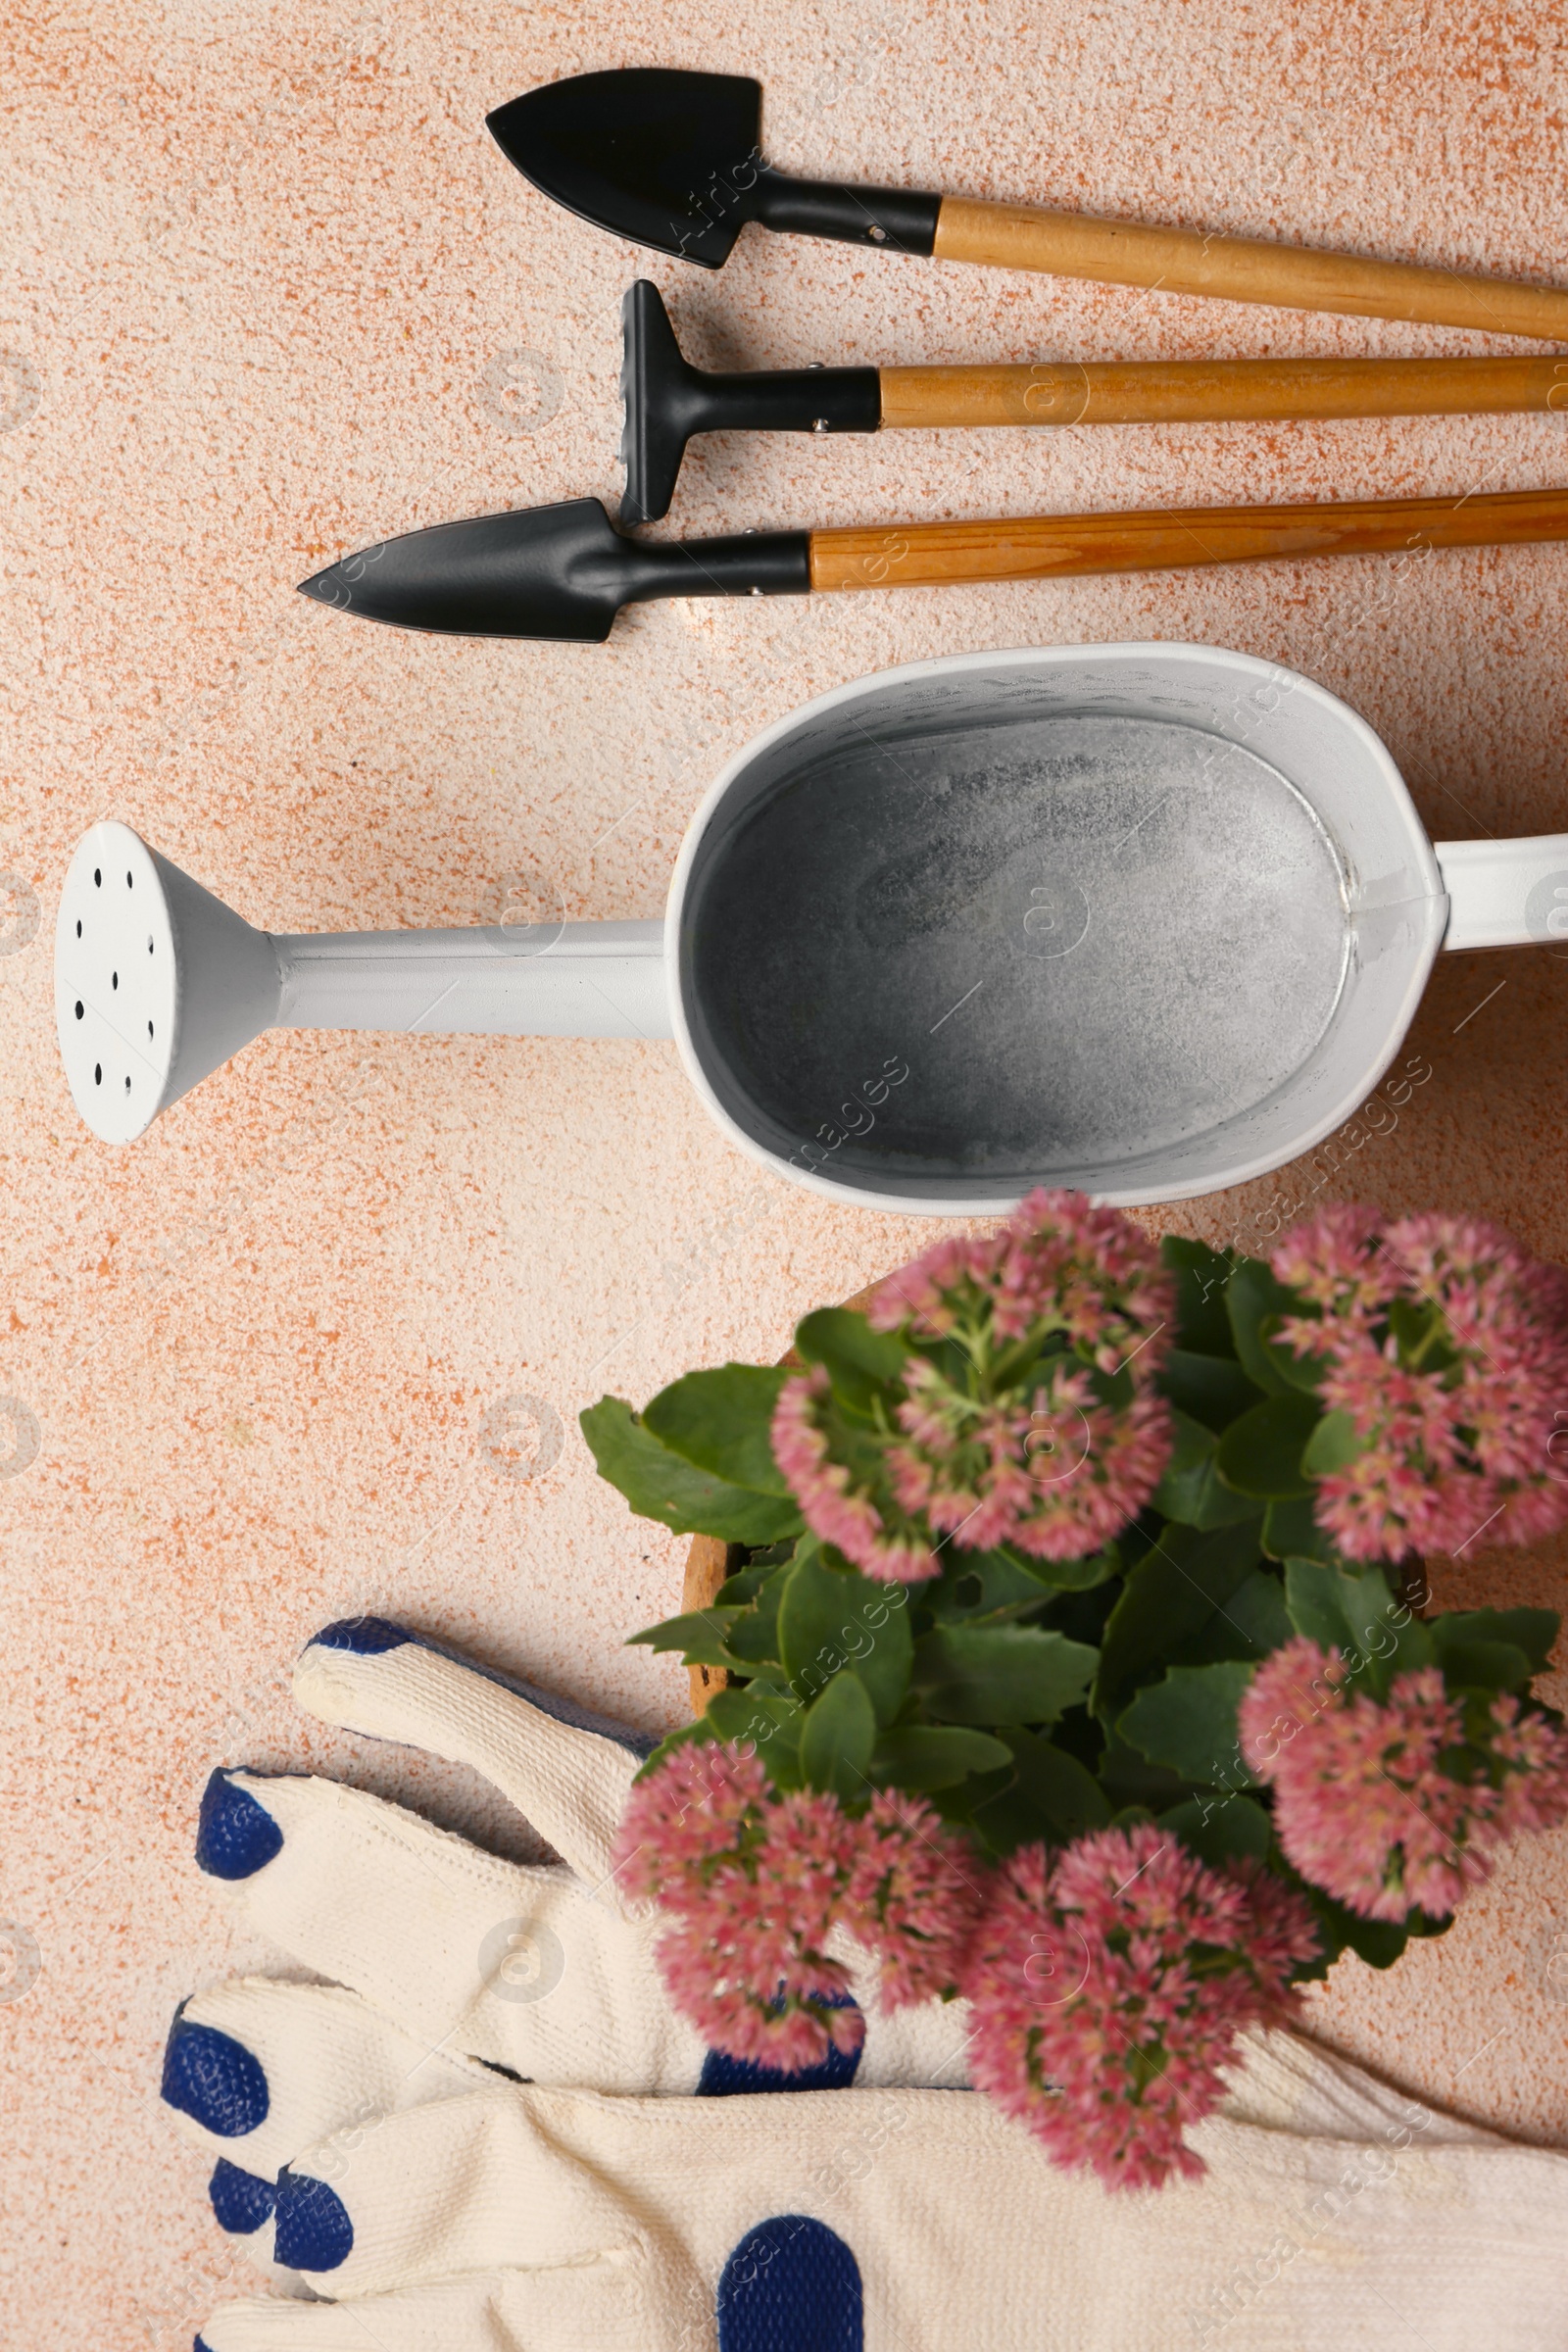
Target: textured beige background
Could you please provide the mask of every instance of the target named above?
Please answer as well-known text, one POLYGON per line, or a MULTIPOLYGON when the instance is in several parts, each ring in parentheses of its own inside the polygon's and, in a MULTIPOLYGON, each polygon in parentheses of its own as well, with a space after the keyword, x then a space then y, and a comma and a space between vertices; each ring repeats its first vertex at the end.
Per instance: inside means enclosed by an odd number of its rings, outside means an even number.
MULTIPOLYGON (((213 1760, 325 1764, 514 1838, 465 1782, 309 1732, 287 1703, 284 1662, 317 1624, 366 1606, 391 1610, 656 1725, 679 1707, 679 1671, 617 1644, 676 1595, 679 1546, 638 1526, 594 1476, 572 1417, 608 1385, 637 1398, 694 1361, 777 1350, 797 1314, 906 1255, 932 1229, 828 1207, 773 1183, 710 1136, 667 1047, 333 1037, 264 1040, 123 1153, 93 1144, 73 1114, 53 1049, 49 948, 58 879, 89 819, 121 816, 268 928, 483 922, 531 874, 582 918, 656 915, 687 814, 729 753, 805 697, 883 664, 957 649, 1133 636, 1210 639, 1302 667, 1385 734, 1435 836, 1568 828, 1562 618, 1568 549, 1442 555, 1398 577, 1385 561, 787 605, 642 608, 603 650, 451 643, 354 625, 292 593, 326 559, 398 530, 501 505, 617 490, 617 297, 638 269, 665 287, 691 351, 710 364, 1484 349, 1462 335, 1227 308, 871 256, 750 231, 720 279, 634 254, 549 208, 507 167, 481 128, 487 108, 546 77, 622 62, 730 65, 766 80, 768 152, 787 168, 1064 204, 1550 278, 1568 242, 1561 9, 1012 0, 986 7, 569 6, 24 2, 0 33, 4 586, 0 864, 22 879, 0 938, 5 1257, 0 1386, 37 1417, 37 1457, 0 1484, 6 1701, 0 1911, 37 1935, 42 1976, 0 2012, 3 2336, 15 2347, 183 2345, 222 2282, 224 2249, 152 2092, 172 2003, 239 1959, 189 1855, 196 1793, 213 1760)), ((1152 503, 1519 487, 1568 479, 1563 418, 710 443, 689 462, 669 528, 691 531, 1152 503)), ((1560 1143, 1568 961, 1537 950, 1441 965, 1407 1049, 1431 1068, 1395 1127, 1315 1179, 1329 1192, 1498 1214, 1543 1251, 1568 1255, 1560 1143)), ((1568 2015, 1549 1973, 1568 1909, 1562 1839, 1518 1856, 1453 1934, 1383 1981, 1348 1962, 1323 1999, 1323 2028, 1435 2097, 1568 2143, 1568 2015)), ((1446 1591, 1555 1596, 1562 1552, 1452 1570, 1446 1591)), ((1268 1212, 1274 1184, 1190 1212, 1205 1233, 1268 1212)))

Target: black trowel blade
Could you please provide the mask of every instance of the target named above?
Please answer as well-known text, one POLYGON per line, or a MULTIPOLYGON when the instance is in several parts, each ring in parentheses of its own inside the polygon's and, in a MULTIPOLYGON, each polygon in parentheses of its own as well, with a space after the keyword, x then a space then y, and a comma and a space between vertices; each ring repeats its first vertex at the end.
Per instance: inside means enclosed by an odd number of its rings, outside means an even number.
POLYGON ((529 510, 506 512, 418 530, 347 557, 301 584, 300 593, 365 617, 402 627, 455 634, 604 642, 632 586, 640 551, 614 530, 598 500, 584 499, 529 510))
POLYGON ((754 216, 750 199, 760 171, 761 84, 748 77, 660 69, 625 69, 570 77, 529 91, 488 115, 487 125, 507 158, 545 195, 605 230, 662 253, 716 270, 727 259, 744 220, 754 216))

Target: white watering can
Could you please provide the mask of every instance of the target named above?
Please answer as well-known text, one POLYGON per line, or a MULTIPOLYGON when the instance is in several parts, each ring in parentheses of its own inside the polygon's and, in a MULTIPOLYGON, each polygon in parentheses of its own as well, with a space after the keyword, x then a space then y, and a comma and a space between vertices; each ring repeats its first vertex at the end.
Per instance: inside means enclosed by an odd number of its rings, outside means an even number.
POLYGON ((96 1135, 122 1144, 267 1027, 674 1039, 692 1081, 720 1129, 761 1163, 819 1193, 902 1212, 991 1213, 1039 1183, 1076 1186, 1110 1203, 1143 1204, 1200 1195, 1274 1169, 1335 1131, 1373 1090, 1398 1049, 1439 948, 1476 949, 1568 936, 1568 836, 1431 845, 1383 743, 1346 705, 1300 675, 1223 649, 1133 643, 954 656, 840 687, 760 733, 719 775, 687 831, 662 922, 273 936, 252 928, 121 823, 96 825, 74 857, 59 906, 56 1019, 73 1100, 96 1135))

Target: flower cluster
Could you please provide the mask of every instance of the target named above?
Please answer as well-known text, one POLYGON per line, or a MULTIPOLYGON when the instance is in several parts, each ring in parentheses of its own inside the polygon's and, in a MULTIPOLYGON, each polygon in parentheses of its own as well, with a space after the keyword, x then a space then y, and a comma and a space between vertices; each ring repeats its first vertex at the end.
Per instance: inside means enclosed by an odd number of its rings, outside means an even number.
POLYGON ((1397 1557, 1409 1550, 1454 1550, 1487 1529, 1489 1543, 1530 1543, 1568 1524, 1568 1461, 1553 1458, 1559 1409, 1568 1407, 1568 1273, 1534 1259, 1508 1234, 1482 1222, 1426 1215, 1387 1223, 1375 1209, 1346 1205, 1326 1209, 1284 1239, 1271 1257, 1274 1275, 1321 1311, 1287 1318, 1281 1336, 1298 1353, 1324 1362, 1320 1391, 1325 1405, 1348 1415, 1360 1449, 1347 1466, 1320 1479, 1315 1499, 1316 1516, 1348 1557, 1397 1557))
POLYGON ((773 1425, 773 1452, 812 1531, 872 1577, 919 1582, 940 1572, 939 1544, 979 1552, 1006 1543, 1043 1559, 1075 1557, 1102 1547, 1145 1505, 1162 1476, 1172 1443, 1169 1413, 1152 1385, 1166 1351, 1174 1294, 1148 1237, 1118 1212, 1091 1207, 1081 1195, 1040 1192, 1031 1195, 997 1235, 945 1241, 879 1286, 866 1310, 873 1328, 905 1331, 913 1346, 892 1426, 869 1434, 848 1423, 820 1367, 784 1385, 773 1425), (1095 1375, 1126 1375, 1131 1396, 1109 1404, 1096 1386, 1095 1375))
POLYGON ((1568 1817, 1568 1737, 1542 1713, 1525 1713, 1512 1693, 1497 1694, 1482 1710, 1449 1693, 1437 1667, 1396 1675, 1386 1703, 1348 1690, 1349 1671, 1341 1653, 1298 1638, 1274 1652, 1259 1667, 1238 1712, 1243 1755, 1254 1776, 1274 1787, 1276 1831, 1285 1855, 1304 1877, 1365 1918, 1402 1922, 1413 1905, 1437 1919, 1449 1916, 1467 1887, 1488 1877, 1495 1849, 1519 1833, 1551 1827, 1568 1817))
POLYGON ((845 1967, 826 1948, 836 1927, 868 1948, 880 1960, 882 2001, 891 2009, 938 1995, 954 1984, 973 1920, 979 1889, 960 1843, 923 1801, 899 1792, 879 1791, 863 1814, 854 1818, 829 1794, 773 1791, 760 1758, 736 1746, 685 1745, 633 1787, 619 1834, 616 1865, 628 1895, 657 1901, 668 1923, 656 1949, 672 2003, 718 2050, 789 2073, 819 2065, 831 2046, 847 2053, 858 2048, 864 2030, 845 1967))
POLYGON ((975 2084, 1029 2127, 1056 2162, 1089 2165, 1108 2187, 1156 2186, 1173 2173, 1195 2178, 1205 2169, 1182 2131, 1213 2110, 1225 2094, 1224 2069, 1244 2028, 1284 2020, 1293 2010, 1292 1971, 1314 1958, 1319 1944, 1306 1904, 1265 1872, 1223 1874, 1204 1865, 1173 1837, 1151 1826, 1087 1835, 1054 1859, 1042 1845, 1024 1848, 1004 1865, 964 1972, 972 2021, 971 2069, 975 2084))
POLYGON ((969 1338, 985 1324, 997 1343, 1009 1343, 1046 1331, 1060 1331, 1079 1353, 1107 1372, 1148 1350, 1155 1332, 1171 1318, 1175 1297, 1156 1250, 1143 1231, 1117 1210, 1093 1206, 1081 1193, 1038 1189, 1024 1200, 1000 1231, 982 1238, 949 1238, 878 1285, 866 1310, 873 1327, 887 1331, 906 1326, 916 1338, 969 1338))
POLYGON ((816 1365, 807 1373, 783 1384, 771 1426, 771 1450, 811 1531, 870 1576, 887 1582, 923 1582, 939 1573, 941 1566, 927 1531, 899 1505, 889 1487, 882 1448, 847 1428, 833 1398, 828 1372, 816 1365))
POLYGON ((977 1403, 925 1359, 915 1358, 908 1375, 909 1396, 897 1414, 906 1442, 889 1447, 888 1471, 901 1509, 919 1514, 962 1548, 986 1551, 1006 1541, 1033 1557, 1069 1558, 1095 1552, 1119 1534, 1157 1487, 1171 1449, 1171 1423, 1161 1398, 1139 1393, 1126 1407, 1113 1408, 1097 1400, 1087 1373, 1059 1355, 1043 1364, 1032 1388, 999 1403, 977 1403))

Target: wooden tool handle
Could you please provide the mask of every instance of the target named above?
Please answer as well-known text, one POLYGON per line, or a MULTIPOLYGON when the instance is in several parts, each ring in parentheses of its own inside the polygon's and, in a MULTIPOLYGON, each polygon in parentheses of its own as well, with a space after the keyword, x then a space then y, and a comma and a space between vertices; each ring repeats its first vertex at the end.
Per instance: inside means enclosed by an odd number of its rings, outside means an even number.
POLYGON ((933 249, 938 258, 1280 307, 1451 325, 1558 341, 1568 339, 1568 292, 1353 255, 1338 255, 1265 241, 943 197, 933 249))
POLYGON ((824 530, 809 534, 810 584, 814 590, 925 585, 1160 569, 1310 555, 1409 551, 1421 555, 1437 547, 1568 540, 1568 487, 1461 498, 1383 500, 1270 507, 1206 508, 824 530))
POLYGON ((1054 425, 1231 419, 1267 419, 1568 409, 1568 360, 1526 358, 1443 358, 1071 363, 983 367, 883 368, 880 371, 882 428, 1054 425))

